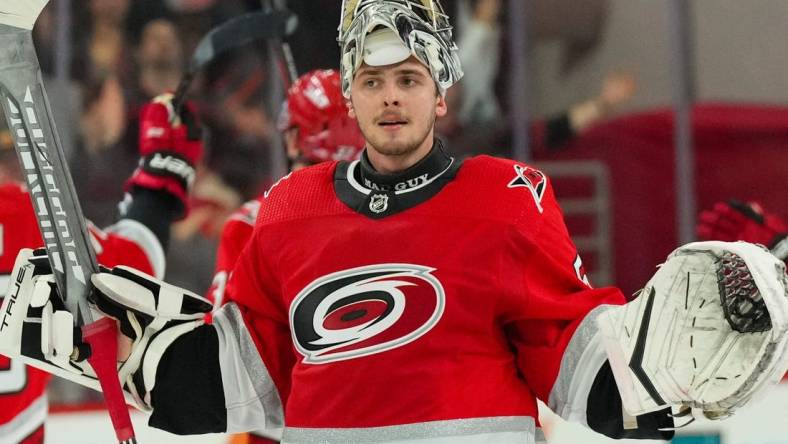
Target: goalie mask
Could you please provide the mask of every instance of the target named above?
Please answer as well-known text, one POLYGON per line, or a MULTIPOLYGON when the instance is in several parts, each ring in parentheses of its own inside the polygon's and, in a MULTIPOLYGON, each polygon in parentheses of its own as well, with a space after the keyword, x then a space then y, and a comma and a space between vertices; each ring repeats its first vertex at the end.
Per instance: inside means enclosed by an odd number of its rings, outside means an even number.
POLYGON ((457 47, 452 38, 452 28, 438 0, 343 0, 338 40, 341 48, 341 60, 342 90, 345 97, 349 97, 351 84, 356 71, 364 62, 371 66, 383 66, 401 62, 412 55, 428 67, 441 95, 445 95, 446 90, 459 80, 463 74, 457 51, 457 47))

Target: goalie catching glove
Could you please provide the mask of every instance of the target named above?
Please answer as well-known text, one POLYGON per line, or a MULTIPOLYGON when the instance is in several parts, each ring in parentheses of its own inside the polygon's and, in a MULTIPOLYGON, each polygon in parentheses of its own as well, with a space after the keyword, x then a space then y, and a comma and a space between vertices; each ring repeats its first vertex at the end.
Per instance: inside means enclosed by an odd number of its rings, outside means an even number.
MULTIPOLYGON (((119 266, 93 275, 91 280, 95 288, 93 294, 98 319, 106 314, 118 320, 122 336, 129 352, 118 365, 118 374, 128 402, 136 404, 142 410, 151 411, 151 393, 154 387, 158 364, 168 347, 180 336, 204 324, 204 315, 211 310, 211 303, 200 296, 163 282, 143 273, 127 267, 119 266)), ((80 330, 73 326, 73 317, 65 308, 58 293, 45 251, 24 249, 17 257, 6 297, 3 302, 0 321, 0 353, 13 357, 19 357, 29 364, 96 390, 100 390, 98 380, 88 362, 90 347, 82 342, 80 330)))
POLYGON ((712 420, 726 417, 782 378, 788 368, 786 353, 788 338, 788 298, 785 265, 763 248, 742 242, 697 242, 675 249, 636 299, 623 306, 612 308, 600 316, 598 322, 624 407, 633 416, 671 406, 694 409, 712 420))

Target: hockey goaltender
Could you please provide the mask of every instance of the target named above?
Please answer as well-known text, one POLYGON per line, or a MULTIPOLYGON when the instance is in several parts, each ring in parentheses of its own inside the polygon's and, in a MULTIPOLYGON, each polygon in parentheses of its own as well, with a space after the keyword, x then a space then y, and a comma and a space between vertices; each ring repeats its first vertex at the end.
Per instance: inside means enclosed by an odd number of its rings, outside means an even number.
MULTIPOLYGON (((673 252, 631 303, 616 288, 592 288, 567 232, 547 176, 520 162, 481 156, 460 161, 434 135, 434 122, 447 112, 444 92, 463 76, 449 22, 437 0, 345 0, 339 29, 343 93, 367 143, 360 160, 323 163, 291 173, 265 194, 254 232, 228 282, 228 303, 214 313, 212 325, 203 322, 211 303, 198 295, 122 266, 94 275, 96 309, 118 320, 127 346, 117 370, 131 403, 151 413, 150 425, 180 434, 257 431, 286 443, 533 443, 536 430, 537 399, 543 399, 558 414, 612 437, 670 438, 676 414, 726 417, 785 374, 788 304, 784 264, 760 246, 743 243, 704 242, 686 245, 673 252)), ((12 286, 3 306, 0 351, 89 386, 97 386, 87 363, 68 359, 76 342, 44 261, 27 250, 17 258, 12 286)))

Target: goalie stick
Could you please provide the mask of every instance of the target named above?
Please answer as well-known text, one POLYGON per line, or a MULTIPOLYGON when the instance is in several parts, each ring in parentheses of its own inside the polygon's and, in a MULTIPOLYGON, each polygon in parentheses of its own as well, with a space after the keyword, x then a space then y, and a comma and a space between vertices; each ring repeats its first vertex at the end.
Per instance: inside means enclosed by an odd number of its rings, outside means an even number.
MULTIPOLYGON (((280 77, 282 80, 285 90, 288 90, 293 83, 297 80, 298 75, 291 47, 283 38, 279 38, 278 41, 274 40, 269 41, 269 53, 276 55, 280 77), (278 49, 276 47, 278 42, 278 49)), ((278 2, 274 2, 274 0, 261 0, 261 7, 263 11, 285 11, 286 8, 278 2)))
POLYGON ((117 329, 114 319, 105 318, 95 321, 88 299, 91 291, 90 276, 98 271, 98 265, 88 237, 85 221, 80 207, 52 115, 33 42, 31 31, 38 16, 49 0, 0 0, 0 96, 8 125, 13 136, 16 149, 59 292, 66 308, 72 313, 76 327, 81 327, 84 342, 91 346, 88 361, 98 377, 118 440, 122 444, 135 444, 136 439, 117 374, 117 329))
POLYGON ((257 40, 268 40, 281 39, 295 31, 297 24, 297 19, 295 15, 287 11, 259 11, 241 15, 222 24, 213 29, 201 39, 194 51, 187 70, 177 88, 172 101, 177 116, 178 115, 190 86, 196 75, 202 68, 222 54, 257 40))
MULTIPOLYGON (((292 52, 289 43, 283 38, 267 40, 268 60, 275 65, 275 69, 279 76, 281 86, 271 83, 268 90, 268 101, 264 100, 262 105, 265 110, 273 115, 277 115, 281 112, 278 107, 286 102, 287 92, 298 77, 292 52)), ((272 167, 272 172, 276 177, 285 174, 288 162, 284 153, 286 144, 282 132, 274 132, 270 138, 271 148, 269 152, 269 162, 272 167)), ((261 0, 261 9, 266 12, 275 11, 287 11, 286 6, 279 0, 261 0)))

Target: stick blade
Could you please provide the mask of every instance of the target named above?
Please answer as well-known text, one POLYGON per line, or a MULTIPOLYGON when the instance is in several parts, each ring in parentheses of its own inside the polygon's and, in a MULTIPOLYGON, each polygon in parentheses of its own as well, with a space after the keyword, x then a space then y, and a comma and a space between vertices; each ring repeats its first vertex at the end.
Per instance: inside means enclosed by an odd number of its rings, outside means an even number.
POLYGON ((219 55, 257 40, 276 39, 283 39, 294 32, 298 24, 297 16, 288 11, 263 12, 259 11, 245 14, 232 19, 214 29, 202 38, 195 49, 190 65, 190 71, 195 72, 208 63, 212 61, 219 55))
POLYGON ((0 0, 0 25, 6 25, 31 31, 35 23, 42 10, 50 0, 0 0))

